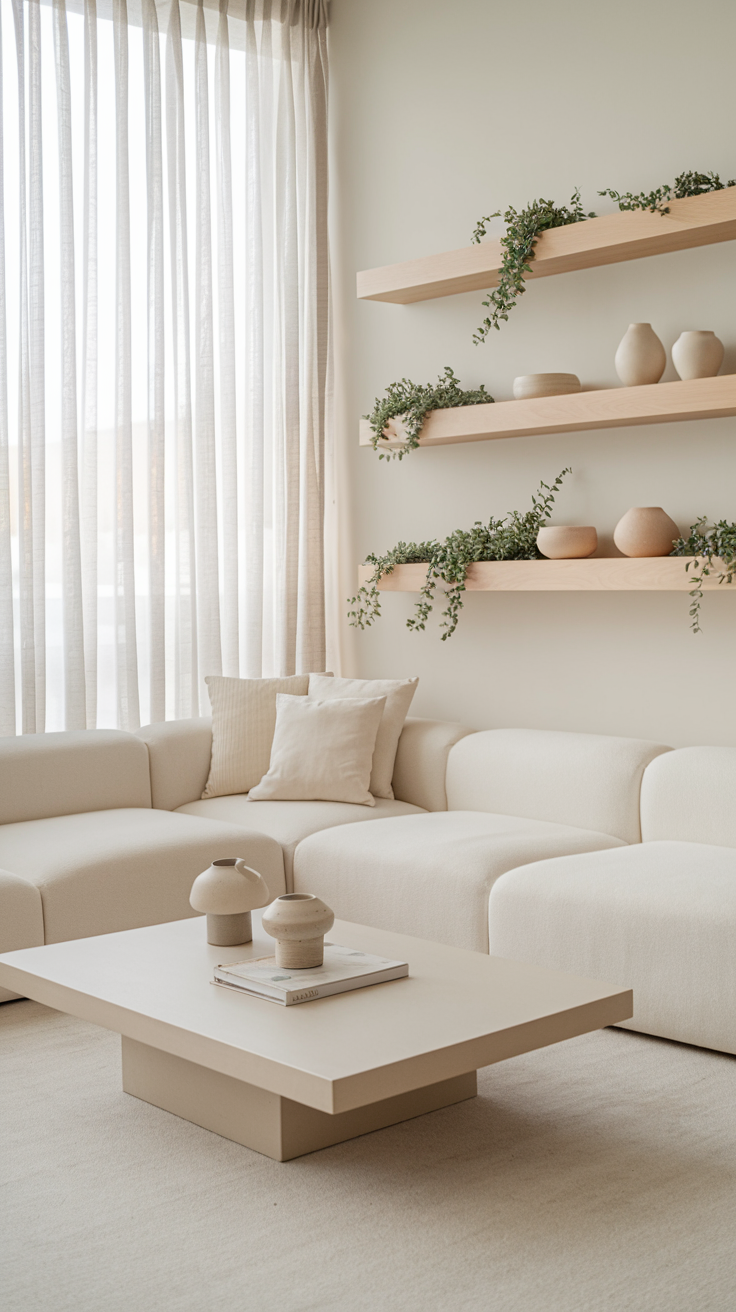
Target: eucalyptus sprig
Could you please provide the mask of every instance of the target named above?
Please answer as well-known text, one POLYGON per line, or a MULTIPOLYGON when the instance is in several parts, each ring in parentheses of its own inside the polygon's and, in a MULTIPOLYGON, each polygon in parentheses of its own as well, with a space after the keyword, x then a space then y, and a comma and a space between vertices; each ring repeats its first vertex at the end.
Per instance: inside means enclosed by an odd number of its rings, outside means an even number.
POLYGON ((347 613, 351 626, 362 629, 370 627, 381 614, 378 582, 398 565, 410 563, 427 563, 427 573, 414 613, 407 621, 407 628, 416 631, 424 630, 434 605, 437 585, 446 584, 445 605, 441 626, 443 642, 455 632, 464 600, 467 569, 470 564, 482 561, 532 559, 542 558, 535 542, 539 531, 546 522, 564 478, 572 470, 565 468, 549 486, 542 480, 538 492, 532 495, 532 508, 524 513, 515 511, 500 519, 490 518, 487 524, 477 520, 470 530, 456 530, 442 542, 432 540, 418 544, 401 542, 393 549, 380 556, 373 553, 366 557, 365 564, 373 566, 371 576, 348 603, 353 608, 347 613))
POLYGON ((693 633, 700 633, 700 609, 703 597, 703 580, 716 573, 718 583, 731 583, 736 573, 736 524, 722 520, 709 526, 705 515, 691 526, 687 538, 678 538, 670 555, 695 558, 687 561, 686 572, 693 568, 692 579, 693 589, 690 593, 691 602, 689 611, 693 633))
POLYGON ((447 365, 435 384, 418 385, 404 378, 387 386, 384 398, 376 398, 372 412, 362 417, 368 420, 372 433, 371 442, 374 450, 379 450, 379 459, 403 458, 405 454, 418 447, 420 434, 426 415, 432 410, 452 407, 494 402, 494 398, 487 392, 483 384, 476 390, 463 390, 451 367, 447 365), (406 440, 403 446, 388 450, 380 444, 385 442, 384 431, 390 419, 401 417, 406 434, 406 440))
MULTIPOLYGON (((506 321, 518 298, 525 290, 525 274, 532 272, 530 262, 534 257, 534 247, 540 234, 549 229, 580 222, 596 216, 593 212, 586 213, 581 205, 579 189, 575 189, 569 205, 556 206, 552 200, 538 199, 520 211, 511 206, 502 214, 507 229, 500 240, 503 251, 498 286, 488 293, 488 299, 482 302, 491 311, 474 335, 473 340, 477 345, 485 340, 492 327, 500 331, 501 320, 506 321)), ((501 217, 501 210, 478 221, 472 237, 474 243, 480 243, 492 218, 501 217)))
POLYGON ((717 173, 702 173, 687 171, 677 177, 674 184, 664 184, 648 193, 644 192, 638 194, 620 193, 612 189, 599 190, 599 196, 606 196, 616 201, 621 211, 646 210, 663 214, 669 213, 669 206, 665 203, 670 200, 696 196, 736 185, 736 178, 723 183, 717 173))

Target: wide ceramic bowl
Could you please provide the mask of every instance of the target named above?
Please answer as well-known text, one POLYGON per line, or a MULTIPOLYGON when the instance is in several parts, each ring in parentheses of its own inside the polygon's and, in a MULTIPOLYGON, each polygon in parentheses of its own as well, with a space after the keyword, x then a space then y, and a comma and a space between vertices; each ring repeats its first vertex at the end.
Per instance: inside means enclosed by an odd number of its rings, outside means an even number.
POLYGON ((520 376, 515 378, 513 386, 514 399, 528 399, 547 396, 569 394, 581 391, 581 383, 577 375, 565 373, 542 373, 520 376))
POLYGON ((598 537, 596 528, 591 526, 545 526, 540 529, 537 536, 537 545, 540 552, 549 559, 568 559, 589 557, 598 547, 598 537))

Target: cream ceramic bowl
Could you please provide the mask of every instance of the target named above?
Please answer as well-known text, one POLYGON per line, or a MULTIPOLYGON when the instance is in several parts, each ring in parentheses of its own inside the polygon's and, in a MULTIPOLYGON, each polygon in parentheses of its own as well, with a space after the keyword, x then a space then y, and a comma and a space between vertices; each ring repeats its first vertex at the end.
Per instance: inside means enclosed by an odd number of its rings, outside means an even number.
POLYGON ((582 391, 579 378, 575 374, 561 373, 541 373, 516 377, 514 381, 513 392, 515 399, 527 399, 547 396, 568 394, 582 391))
POLYGON ((547 526, 540 529, 537 536, 537 545, 540 552, 549 559, 567 559, 588 557, 598 548, 597 528, 590 526, 547 526))

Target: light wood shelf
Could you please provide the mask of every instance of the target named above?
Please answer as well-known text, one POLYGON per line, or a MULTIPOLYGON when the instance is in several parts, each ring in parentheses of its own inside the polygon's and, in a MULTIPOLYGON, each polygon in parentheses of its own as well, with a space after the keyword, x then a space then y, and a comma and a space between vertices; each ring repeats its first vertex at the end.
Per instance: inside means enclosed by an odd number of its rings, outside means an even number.
MULTIPOLYGON (((627 388, 614 388, 526 400, 516 400, 435 410, 428 415, 420 434, 420 446, 434 446, 476 441, 562 433, 690 420, 700 420, 736 415, 736 373, 717 377, 627 388)), ((368 420, 360 420, 360 445, 370 445, 372 435, 368 420)), ((387 450, 401 446, 402 442, 386 439, 380 444, 387 450)))
MULTIPOLYGON (((618 212, 568 226, 549 230, 540 235, 526 280, 736 239, 736 186, 696 197, 672 201, 667 215, 642 211, 618 212)), ((404 304, 466 292, 490 289, 497 285, 502 253, 500 241, 492 240, 476 245, 357 273, 357 298, 404 304)))
MULTIPOLYGON (((686 559, 674 557, 641 558, 637 559, 600 557, 574 560, 536 560, 481 562, 469 566, 466 581, 467 591, 669 591, 688 592, 692 590, 693 565, 686 571, 686 559)), ((407 564, 397 566, 379 581, 379 591, 419 592, 426 577, 426 564, 407 564)), ((736 590, 736 583, 719 585, 712 575, 703 582, 703 590, 736 590)), ((364 565, 360 567, 360 584, 365 583, 372 573, 372 567, 364 565)))

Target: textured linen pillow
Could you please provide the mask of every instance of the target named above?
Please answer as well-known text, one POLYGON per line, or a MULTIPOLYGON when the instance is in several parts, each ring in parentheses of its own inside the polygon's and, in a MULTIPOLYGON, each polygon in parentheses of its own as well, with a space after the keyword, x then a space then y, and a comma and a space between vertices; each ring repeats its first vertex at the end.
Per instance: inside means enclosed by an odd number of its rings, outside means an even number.
POLYGON ((402 680, 368 680, 328 677, 318 674, 309 674, 309 696, 322 699, 361 698, 385 697, 386 703, 376 740, 371 773, 370 790, 374 797, 393 799, 392 779, 399 738, 418 683, 418 677, 402 680))
POLYGON ((369 790, 371 767, 377 734, 386 698, 321 700, 315 698, 278 694, 276 701, 276 722, 269 771, 249 795, 251 800, 326 800, 375 806, 375 800, 369 790))
POLYGON ((205 677, 212 708, 212 754, 209 776, 201 798, 207 798, 248 792, 262 777, 268 769, 276 718, 276 699, 278 694, 307 696, 310 676, 306 674, 281 678, 263 679, 244 679, 216 676, 205 677))

